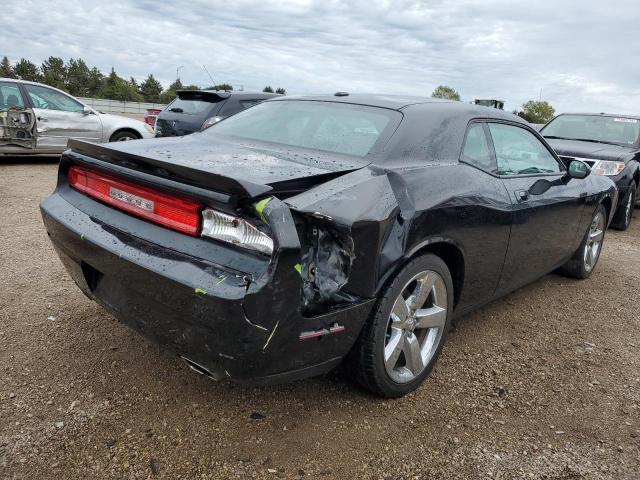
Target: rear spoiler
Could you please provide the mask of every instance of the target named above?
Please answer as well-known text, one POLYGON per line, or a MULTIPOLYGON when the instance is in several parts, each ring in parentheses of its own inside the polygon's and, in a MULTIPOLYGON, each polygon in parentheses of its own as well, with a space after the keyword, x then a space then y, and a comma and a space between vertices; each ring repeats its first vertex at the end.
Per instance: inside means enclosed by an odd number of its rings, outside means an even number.
POLYGON ((189 100, 199 100, 212 102, 216 102, 230 97, 231 93, 225 91, 203 90, 179 90, 175 92, 180 99, 189 100))
POLYGON ((184 165, 173 163, 169 161, 154 159, 120 151, 107 145, 102 145, 80 140, 70 139, 68 143, 68 149, 64 154, 83 163, 99 167, 100 163, 108 163, 126 169, 133 170, 164 179, 188 184, 192 186, 209 190, 231 196, 238 200, 245 199, 252 199, 263 195, 273 189, 271 186, 258 184, 226 176, 211 173, 184 165))

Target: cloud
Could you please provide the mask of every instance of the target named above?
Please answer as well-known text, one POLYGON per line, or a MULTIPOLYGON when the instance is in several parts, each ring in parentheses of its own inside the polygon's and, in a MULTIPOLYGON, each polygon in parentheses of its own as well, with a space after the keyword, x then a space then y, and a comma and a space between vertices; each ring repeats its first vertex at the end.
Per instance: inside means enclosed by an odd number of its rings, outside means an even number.
POLYGON ((464 1, 370 1, 303 0, 268 2, 237 0, 221 8, 206 0, 192 0, 187 3, 150 0, 113 0, 106 2, 71 0, 45 1, 23 0, 5 5, 5 20, 0 36, 0 52, 15 61, 24 56, 38 63, 49 56, 79 57, 107 72, 113 65, 120 75, 142 79, 151 72, 166 85, 175 79, 177 66, 183 81, 204 86, 211 83, 201 65, 205 64, 216 82, 227 82, 250 89, 261 89, 266 85, 285 87, 289 93, 317 93, 337 90, 427 95, 439 84, 453 85, 466 101, 475 98, 502 98, 510 110, 541 94, 559 110, 640 112, 640 56, 635 35, 640 8, 635 0, 620 0, 613 5, 594 0, 542 2, 502 0, 464 1))

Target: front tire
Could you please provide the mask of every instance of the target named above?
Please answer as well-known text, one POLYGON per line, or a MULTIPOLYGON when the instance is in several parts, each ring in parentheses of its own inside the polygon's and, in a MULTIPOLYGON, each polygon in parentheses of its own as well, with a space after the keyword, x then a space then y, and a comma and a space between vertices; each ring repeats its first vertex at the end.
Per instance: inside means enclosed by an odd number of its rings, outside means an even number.
POLYGON ((122 130, 116 132, 110 137, 109 142, 114 142, 125 141, 136 140, 140 138, 137 134, 131 131, 122 130))
POLYGON ((578 249, 567 263, 560 268, 560 272, 566 276, 579 279, 585 279, 591 276, 597 264, 601 253, 606 229, 607 217, 607 213, 604 206, 600 204, 594 213, 589 227, 578 249))
POLYGON ((427 254, 409 262, 383 291, 372 316, 365 325, 350 356, 348 369, 357 382, 374 393, 389 398, 400 397, 416 389, 430 373, 439 356, 450 327, 453 301, 453 285, 451 275, 445 263, 438 256, 427 254))
POLYGON ((611 226, 616 229, 623 231, 628 229, 632 220, 633 212, 636 201, 637 187, 635 181, 632 181, 628 189, 628 191, 618 211, 615 216, 611 226))

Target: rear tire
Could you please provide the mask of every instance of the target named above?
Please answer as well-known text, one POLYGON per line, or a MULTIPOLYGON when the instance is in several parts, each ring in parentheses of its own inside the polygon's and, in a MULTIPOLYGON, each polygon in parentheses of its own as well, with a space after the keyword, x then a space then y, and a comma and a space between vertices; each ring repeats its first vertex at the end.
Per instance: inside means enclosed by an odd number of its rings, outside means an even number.
POLYGON ((416 389, 429 374, 438 358, 450 327, 454 293, 451 275, 445 263, 438 256, 427 254, 409 262, 384 289, 370 318, 366 323, 347 361, 346 369, 357 382, 375 394, 390 398, 400 397, 416 389))
POLYGON ((633 214, 634 206, 636 202, 637 187, 635 181, 632 181, 628 189, 628 191, 617 212, 612 222, 612 228, 623 231, 628 229, 631 223, 633 214))
POLYGON ((600 204, 593 214, 589 227, 578 249, 567 263, 558 270, 566 276, 579 279, 585 279, 591 276, 598 262, 602 249, 607 221, 607 213, 604 206, 600 204))

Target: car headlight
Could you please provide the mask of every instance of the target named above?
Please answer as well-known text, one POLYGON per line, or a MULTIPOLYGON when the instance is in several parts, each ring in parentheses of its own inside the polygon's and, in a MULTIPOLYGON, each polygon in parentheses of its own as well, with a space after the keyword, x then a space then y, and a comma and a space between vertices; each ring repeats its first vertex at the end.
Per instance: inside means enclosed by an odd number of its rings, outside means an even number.
POLYGON ((273 252, 273 240, 266 234, 250 223, 240 218, 208 208, 202 211, 203 224, 202 225, 202 236, 204 236, 236 245, 241 247, 258 251, 265 254, 271 255, 273 252))
POLYGON ((604 160, 597 160, 592 168, 592 173, 597 175, 608 176, 615 176, 619 174, 624 170, 625 166, 624 162, 604 160))

